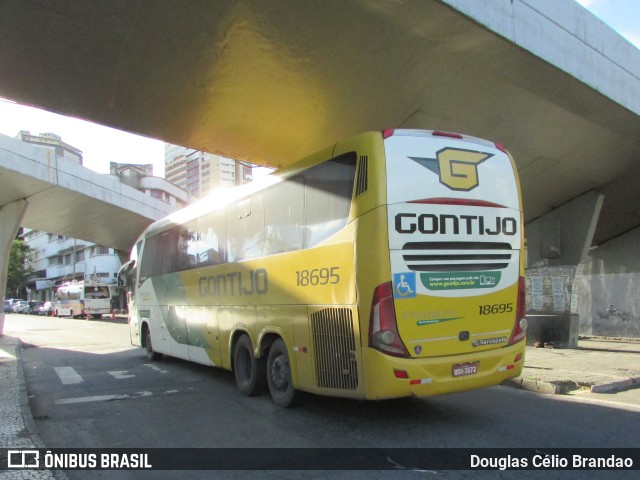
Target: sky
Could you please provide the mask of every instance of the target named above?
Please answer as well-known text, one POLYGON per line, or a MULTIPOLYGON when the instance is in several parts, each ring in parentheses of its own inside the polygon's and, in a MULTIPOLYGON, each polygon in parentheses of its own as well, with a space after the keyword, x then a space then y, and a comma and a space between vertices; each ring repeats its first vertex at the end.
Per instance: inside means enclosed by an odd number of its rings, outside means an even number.
MULTIPOLYGON (((63 141, 83 151, 83 165, 99 173, 109 173, 110 162, 145 164, 151 162, 154 166, 154 175, 164 177, 164 142, 140 136, 76 119, 55 114, 34 108, 19 105, 0 97, 0 133, 13 137, 21 130, 26 130, 34 134, 51 132, 61 136, 63 141)), ((640 49, 640 0, 576 0, 582 5, 640 49)))
POLYGON ((640 1, 636 0, 576 0, 582 5, 632 43, 640 49, 640 1))
POLYGON ((70 117, 59 115, 42 110, 17 104, 8 100, 0 98, 0 133, 14 138, 19 131, 24 130, 36 135, 42 133, 51 132, 60 136, 63 142, 81 150, 83 154, 83 165, 99 173, 109 173, 110 162, 142 164, 152 163, 154 167, 153 174, 159 176, 164 177, 164 142, 148 138, 70 117))

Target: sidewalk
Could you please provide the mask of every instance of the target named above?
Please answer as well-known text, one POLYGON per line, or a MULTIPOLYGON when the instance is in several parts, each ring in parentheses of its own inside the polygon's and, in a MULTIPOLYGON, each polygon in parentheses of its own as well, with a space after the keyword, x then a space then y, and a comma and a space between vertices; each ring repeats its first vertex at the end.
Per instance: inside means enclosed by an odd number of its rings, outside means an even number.
POLYGON ((594 393, 603 393, 629 389, 640 385, 640 339, 611 339, 603 337, 581 337, 577 349, 558 349, 527 347, 525 358, 525 366, 520 377, 506 381, 504 384, 536 392, 548 394, 560 394, 581 389, 589 390, 594 393))

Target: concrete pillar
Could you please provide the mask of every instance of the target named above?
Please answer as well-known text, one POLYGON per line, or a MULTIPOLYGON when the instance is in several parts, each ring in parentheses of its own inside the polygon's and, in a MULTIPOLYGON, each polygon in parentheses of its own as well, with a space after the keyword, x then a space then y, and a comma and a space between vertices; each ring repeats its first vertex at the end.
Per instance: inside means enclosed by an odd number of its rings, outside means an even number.
POLYGON ((525 229, 528 248, 528 260, 529 266, 552 266, 577 265, 584 262, 587 256, 593 237, 604 198, 604 195, 594 191, 590 191, 564 204, 545 215, 526 224, 525 229))
MULTIPOLYGON (((4 299, 4 293, 6 289, 9 259, 12 242, 15 238, 25 212, 27 207, 27 202, 23 198, 10 204, 0 207, 0 272, 2 272, 0 280, 0 290, 4 299)), ((3 311, 0 315, 0 336, 3 335, 5 315, 3 311)))
POLYGON ((527 336, 529 344, 551 342, 560 347, 577 348, 580 323, 578 313, 578 287, 582 274, 583 265, 588 256, 604 197, 598 192, 590 191, 566 203, 545 215, 525 225, 528 251, 528 264, 526 272, 527 288, 527 317, 529 325, 527 336))

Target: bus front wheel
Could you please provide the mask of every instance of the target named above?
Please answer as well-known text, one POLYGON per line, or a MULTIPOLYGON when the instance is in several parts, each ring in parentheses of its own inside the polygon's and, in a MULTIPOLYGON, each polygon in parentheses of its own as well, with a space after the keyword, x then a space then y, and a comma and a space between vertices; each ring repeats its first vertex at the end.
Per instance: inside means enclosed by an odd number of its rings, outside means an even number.
POLYGON ((235 346, 233 359, 234 363, 233 367, 237 388, 244 394, 248 396, 253 396, 260 393, 263 389, 265 372, 264 359, 255 357, 253 351, 251 340, 247 335, 242 335, 238 340, 235 346))
POLYGON ((155 361, 161 359, 161 354, 153 350, 150 329, 147 327, 145 327, 145 346, 147 358, 151 361, 155 361))
POLYGON ((292 380, 290 363, 287 349, 284 343, 281 339, 277 339, 272 345, 269 351, 267 363, 267 378, 269 390, 273 401, 278 405, 285 408, 291 406, 294 402, 296 395, 292 380))

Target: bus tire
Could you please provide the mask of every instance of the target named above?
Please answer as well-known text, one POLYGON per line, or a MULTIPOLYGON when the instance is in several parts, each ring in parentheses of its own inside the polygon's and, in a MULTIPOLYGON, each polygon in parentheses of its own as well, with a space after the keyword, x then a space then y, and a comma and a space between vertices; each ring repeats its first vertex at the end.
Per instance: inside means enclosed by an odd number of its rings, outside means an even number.
POLYGON ((293 385, 289 358, 286 346, 280 337, 272 345, 269 351, 267 363, 267 380, 270 393, 273 401, 278 405, 285 408, 292 406, 296 398, 296 391, 293 385))
POLYGON ((248 396, 253 396, 261 393, 264 388, 266 371, 264 363, 264 358, 256 358, 253 352, 252 344, 250 338, 246 335, 241 335, 235 345, 233 361, 233 366, 236 384, 241 393, 248 396))
POLYGON ((145 347, 147 358, 151 361, 156 361, 162 358, 161 354, 153 350, 150 329, 149 327, 145 325, 144 332, 145 343, 144 347, 145 347))

